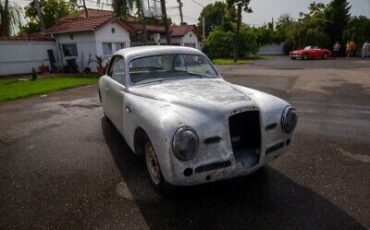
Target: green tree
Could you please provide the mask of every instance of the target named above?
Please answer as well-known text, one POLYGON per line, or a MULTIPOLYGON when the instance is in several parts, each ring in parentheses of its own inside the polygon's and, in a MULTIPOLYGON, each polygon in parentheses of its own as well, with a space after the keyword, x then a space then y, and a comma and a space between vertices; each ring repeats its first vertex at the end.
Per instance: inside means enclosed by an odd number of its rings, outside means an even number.
POLYGON ((253 29, 248 26, 244 24, 242 24, 240 30, 240 37, 238 47, 239 47, 238 52, 238 57, 243 58, 244 58, 251 54, 256 54, 259 48, 257 42, 257 35, 255 34, 253 29))
POLYGON ((346 30, 344 32, 344 39, 347 40, 353 40, 356 44, 360 45, 366 41, 370 42, 370 18, 368 18, 364 16, 356 16, 351 18, 346 30))
POLYGON ((325 14, 326 6, 321 3, 312 3, 309 7, 309 13, 300 13, 300 17, 297 22, 287 22, 286 39, 285 52, 289 48, 299 48, 310 45, 314 45, 322 47, 330 47, 331 44, 329 35, 325 32, 326 20, 325 14))
POLYGON ((276 35, 276 33, 273 28, 272 28, 267 25, 264 25, 258 28, 254 28, 254 32, 257 37, 257 41, 259 45, 268 44, 270 44, 274 42, 277 42, 276 35))
POLYGON ((276 23, 276 40, 280 42, 285 41, 289 36, 294 27, 296 22, 287 14, 282 14, 278 19, 276 23))
MULTIPOLYGON (((46 28, 47 28, 55 24, 58 19, 65 16, 70 15, 76 12, 76 4, 62 0, 41 0, 41 11, 43 20, 46 28)), ((29 5, 25 7, 25 14, 28 19, 28 24, 21 29, 21 33, 33 33, 41 31, 41 27, 33 1, 29 5)))
MULTIPOLYGON (((205 47, 205 52, 212 58, 233 58, 233 51, 235 36, 235 31, 237 26, 235 22, 232 25, 233 30, 226 30, 220 26, 213 29, 210 33, 206 40, 205 47)), ((242 24, 240 28, 240 37, 238 47, 238 57, 243 58, 251 54, 255 54, 258 50, 257 37, 253 30, 249 27, 244 24, 242 24)))
POLYGON ((229 27, 231 22, 235 22, 235 11, 229 7, 226 3, 217 1, 216 3, 206 5, 202 10, 199 18, 198 19, 198 23, 197 28, 201 28, 203 27, 203 23, 202 21, 204 17, 205 19, 205 36, 207 37, 213 28, 217 27, 218 26, 222 26, 229 27))
POLYGON ((132 9, 134 4, 135 0, 112 0, 112 6, 113 10, 117 15, 119 17, 123 19, 126 19, 128 16, 130 12, 130 9, 132 9))
POLYGON ((220 27, 215 27, 209 34, 206 40, 205 45, 205 51, 209 56, 211 59, 216 58, 228 58, 232 56, 233 44, 234 35, 233 32, 224 30, 220 27))
POLYGON ((242 20, 242 10, 248 13, 250 13, 253 11, 252 10, 249 6, 250 0, 227 0, 228 5, 231 6, 236 7, 237 20, 237 24, 236 29, 234 41, 234 49, 233 51, 234 61, 236 64, 238 57, 239 39, 240 31, 242 20))
POLYGON ((329 35, 330 36, 331 44, 336 43, 334 42, 339 41, 343 43, 343 37, 345 29, 346 29, 351 17, 349 12, 351 7, 348 2, 347 0, 332 0, 328 5, 326 9, 325 15, 326 21, 326 31, 329 35))
POLYGON ((20 27, 21 19, 21 9, 18 5, 9 3, 9 0, 0 0, 0 37, 6 37, 15 34, 19 27, 20 27))

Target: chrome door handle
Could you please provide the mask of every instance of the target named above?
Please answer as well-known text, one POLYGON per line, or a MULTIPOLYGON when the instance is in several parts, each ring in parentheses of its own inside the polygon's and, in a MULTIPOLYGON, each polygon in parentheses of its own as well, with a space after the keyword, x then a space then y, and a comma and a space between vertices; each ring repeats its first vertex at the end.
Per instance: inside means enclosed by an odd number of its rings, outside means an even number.
POLYGON ((130 107, 128 106, 126 106, 126 111, 129 113, 133 112, 132 111, 130 107))

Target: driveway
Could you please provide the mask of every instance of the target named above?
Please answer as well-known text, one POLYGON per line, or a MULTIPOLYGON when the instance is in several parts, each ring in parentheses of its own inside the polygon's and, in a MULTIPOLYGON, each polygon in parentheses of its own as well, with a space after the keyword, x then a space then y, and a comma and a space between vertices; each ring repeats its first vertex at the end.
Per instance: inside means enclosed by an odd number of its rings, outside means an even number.
POLYGON ((299 121, 294 141, 288 151, 265 168, 250 176, 236 179, 183 189, 176 198, 162 198, 152 191, 142 158, 134 156, 120 135, 104 118, 98 98, 96 86, 88 86, 12 102, 0 104, 0 229, 244 229, 365 229, 370 227, 370 60, 354 59, 343 59, 319 61, 292 61, 286 57, 276 57, 268 60, 256 61, 252 65, 218 66, 227 81, 262 90, 286 99, 298 109, 299 121))

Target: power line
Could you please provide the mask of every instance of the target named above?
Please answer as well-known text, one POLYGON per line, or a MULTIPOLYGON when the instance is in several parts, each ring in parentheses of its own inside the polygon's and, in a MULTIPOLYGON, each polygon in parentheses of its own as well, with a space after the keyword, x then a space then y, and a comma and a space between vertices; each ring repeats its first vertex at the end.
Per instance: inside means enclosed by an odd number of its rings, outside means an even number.
MULTIPOLYGON (((198 19, 192 17, 184 14, 183 15, 185 18, 197 21, 198 19)), ((178 14, 177 16, 179 16, 178 14)))
POLYGON ((112 6, 112 4, 108 3, 99 2, 91 0, 84 0, 91 3, 95 3, 97 6, 102 5, 112 6))
POLYGON ((179 4, 179 8, 178 6, 180 15, 181 24, 183 24, 183 14, 182 10, 183 4, 181 1, 182 0, 177 0, 179 4))
POLYGON ((201 7, 204 8, 205 6, 194 0, 189 0, 201 7))

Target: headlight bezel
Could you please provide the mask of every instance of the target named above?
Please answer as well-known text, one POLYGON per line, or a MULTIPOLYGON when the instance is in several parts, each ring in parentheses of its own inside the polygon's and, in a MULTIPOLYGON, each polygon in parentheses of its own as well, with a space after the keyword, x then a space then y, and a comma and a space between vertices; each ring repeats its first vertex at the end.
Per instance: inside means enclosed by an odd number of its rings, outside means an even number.
MULTIPOLYGON (((295 129, 298 121, 298 116, 295 108, 290 106, 286 106, 286 107, 283 112, 281 118, 281 125, 283 132, 287 134, 291 134, 295 129), (293 126, 292 123, 288 123, 287 119, 289 114, 290 113, 295 113, 293 122, 294 124, 293 126)), ((291 122, 290 120, 289 122, 291 122)))
POLYGON ((172 138, 171 144, 171 148, 173 153, 178 160, 183 161, 188 161, 194 159, 198 152, 199 148, 199 137, 197 133, 192 127, 188 126, 182 126, 178 128, 177 129, 172 138), (195 138, 196 142, 196 147, 194 153, 192 153, 191 157, 186 158, 183 154, 180 153, 178 148, 176 147, 176 143, 175 143, 177 135, 181 135, 182 132, 186 132, 184 131, 191 131, 193 134, 195 138))

